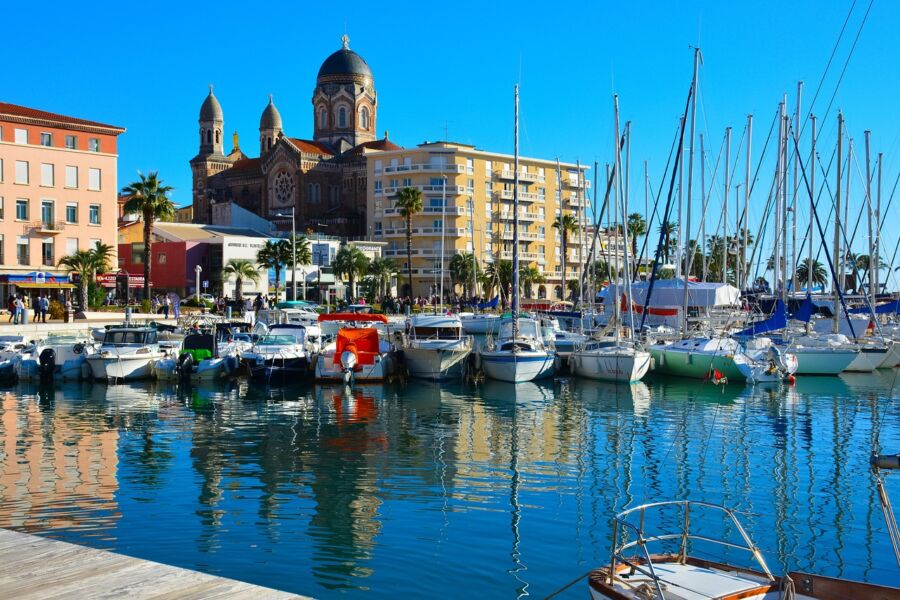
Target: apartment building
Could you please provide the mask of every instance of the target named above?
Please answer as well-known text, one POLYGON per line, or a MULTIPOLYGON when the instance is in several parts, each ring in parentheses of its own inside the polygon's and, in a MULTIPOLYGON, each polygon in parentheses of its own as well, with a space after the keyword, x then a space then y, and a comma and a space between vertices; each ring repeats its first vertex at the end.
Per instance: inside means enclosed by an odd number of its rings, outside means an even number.
MULTIPOLYGON (((448 267, 453 254, 474 252, 481 267, 498 260, 511 260, 513 251, 514 156, 478 150, 473 146, 449 142, 426 142, 414 148, 375 152, 368 155, 368 238, 386 243, 384 256, 394 259, 401 268, 401 293, 414 296, 431 294, 443 275, 446 289, 450 289, 448 267), (418 188, 423 194, 423 210, 412 218, 412 290, 406 289, 406 223, 396 205, 396 193, 406 187, 418 188)), ((519 157, 519 256, 521 263, 537 267, 547 280, 533 289, 536 298, 562 299, 561 236, 552 225, 561 213, 572 213, 581 222, 585 222, 586 192, 590 187, 586 166, 532 158, 519 157)), ((579 260, 587 256, 588 236, 576 233, 569 236, 566 279, 577 278, 579 260)))
POLYGON ((62 257, 102 242, 116 247, 118 210, 117 195, 117 138, 125 128, 0 102, 0 294, 23 292, 35 294, 44 289, 63 289, 69 287, 67 271, 56 267, 62 257))

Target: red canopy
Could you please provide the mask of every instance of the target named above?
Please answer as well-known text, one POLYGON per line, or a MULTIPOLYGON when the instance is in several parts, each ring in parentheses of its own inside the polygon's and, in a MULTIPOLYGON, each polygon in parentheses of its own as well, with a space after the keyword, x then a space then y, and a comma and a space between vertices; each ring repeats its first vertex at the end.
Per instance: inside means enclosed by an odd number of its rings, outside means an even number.
POLYGON ((362 322, 375 322, 388 323, 388 319, 385 315, 381 314, 344 313, 331 313, 327 314, 321 314, 317 317, 319 322, 328 321, 362 322))
POLYGON ((374 364, 374 358, 379 352, 379 338, 377 330, 370 328, 359 328, 357 329, 343 329, 339 330, 336 342, 336 348, 333 360, 335 364, 341 364, 341 356, 344 351, 350 351, 357 356, 358 365, 369 365, 374 364))

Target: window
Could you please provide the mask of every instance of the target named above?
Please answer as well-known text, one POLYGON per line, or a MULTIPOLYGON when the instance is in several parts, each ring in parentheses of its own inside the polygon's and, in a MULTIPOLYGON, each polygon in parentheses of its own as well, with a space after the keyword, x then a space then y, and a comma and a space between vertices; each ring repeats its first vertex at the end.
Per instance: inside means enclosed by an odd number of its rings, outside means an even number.
POLYGON ((88 190, 97 191, 101 190, 101 170, 98 168, 89 168, 88 190))
POLYGON ((90 204, 89 207, 89 223, 93 225, 99 225, 101 221, 100 220, 100 205, 96 204, 90 204))
POLYGON ((22 221, 28 220, 28 212, 29 214, 28 205, 29 201, 26 199, 16 199, 16 219, 22 221))
POLYGON ((320 129, 324 129, 326 126, 326 112, 324 108, 322 108, 319 112, 319 125, 320 129))
POLYGON ((383 185, 381 180, 376 180, 374 183, 374 190, 376 194, 380 194, 382 191, 382 185, 383 185))
POLYGON ((65 138, 65 147, 68 149, 76 149, 77 145, 77 136, 73 135, 67 135, 65 138))
POLYGON ((412 183, 412 182, 411 178, 404 178, 403 181, 403 187, 411 187, 412 183))
POLYGON ((42 241, 42 264, 46 266, 52 266, 55 264, 54 259, 54 245, 52 239, 42 241))
POLYGON ((369 112, 367 108, 363 107, 360 114, 360 120, 362 129, 369 129, 369 112))
POLYGON ((29 184, 29 163, 26 161, 15 161, 15 183, 20 184, 29 184))
POLYGON ((0 234, 0 264, 5 264, 5 251, 4 253, 5 242, 4 235, 0 234))
POLYGON ((3 182, 4 178, 3 160, 4 159, 0 158, 0 182, 3 182))
POLYGON ((70 188, 78 188, 78 166, 65 166, 65 187, 70 188))
POLYGON ((49 147, 52 146, 52 134, 50 133, 42 132, 40 135, 40 145, 49 147))
POLYGON ((4 217, 4 201, 3 197, 0 197, 0 219, 1 221, 4 217))
POLYGON ((159 253, 157 256, 157 263, 162 265, 163 264, 167 264, 167 257, 166 253, 159 253))
POLYGON ((102 242, 100 239, 93 238, 89 240, 89 248, 91 249, 95 249, 100 246, 102 242))
POLYGON ((343 128, 346 127, 346 109, 342 107, 339 110, 338 119, 339 123, 339 127, 343 128))
POLYGON ((65 250, 67 255, 72 255, 78 251, 78 238, 66 238, 66 245, 65 250))
POLYGON ((19 236, 17 240, 17 263, 20 265, 28 265, 30 261, 29 252, 29 238, 27 237, 19 236))
POLYGON ((67 203, 66 208, 66 223, 77 223, 77 203, 67 203))
POLYGON ((89 151, 96 152, 100 152, 100 140, 97 138, 89 138, 88 143, 88 147, 89 151))
POLYGON ((54 164, 42 163, 41 166, 41 185, 44 186, 50 187, 54 186, 54 164))
POLYGON ((28 137, 27 133, 28 133, 26 129, 20 129, 16 128, 15 131, 15 144, 28 144, 28 137))
POLYGON ((132 263, 136 265, 139 264, 143 264, 143 257, 144 245, 141 241, 141 243, 132 243, 132 263))
POLYGON ((54 226, 54 202, 51 200, 41 200, 41 219, 42 225, 46 228, 52 229, 54 226))

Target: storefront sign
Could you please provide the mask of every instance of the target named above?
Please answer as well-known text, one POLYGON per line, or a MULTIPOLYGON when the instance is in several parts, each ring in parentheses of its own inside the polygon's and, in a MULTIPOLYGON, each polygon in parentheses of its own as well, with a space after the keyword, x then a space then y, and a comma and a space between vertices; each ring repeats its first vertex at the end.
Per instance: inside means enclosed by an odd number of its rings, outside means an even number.
POLYGON ((112 273, 96 274, 96 280, 97 284, 103 287, 110 288, 116 288, 116 278, 120 275, 128 275, 129 287, 132 288, 142 288, 144 285, 144 278, 143 274, 134 274, 122 272, 120 273, 112 273))

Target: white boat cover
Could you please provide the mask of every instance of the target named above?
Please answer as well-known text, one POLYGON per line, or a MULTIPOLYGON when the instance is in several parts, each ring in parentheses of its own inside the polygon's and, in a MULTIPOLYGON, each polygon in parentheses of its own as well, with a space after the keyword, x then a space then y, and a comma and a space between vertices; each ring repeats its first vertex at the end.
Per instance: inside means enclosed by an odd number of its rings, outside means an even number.
MULTIPOLYGON (((727 284, 707 282, 688 282, 688 306, 702 308, 736 306, 740 306, 740 289, 727 284)), ((655 281, 650 304, 650 308, 675 307, 683 306, 684 296, 684 284, 682 279, 666 279, 655 281)), ((643 307, 649 287, 649 282, 636 282, 631 285, 633 302, 643 307)), ((604 301, 609 308, 618 296, 619 303, 625 290, 624 284, 619 283, 619 293, 606 293, 604 301)), ((617 286, 613 285, 608 291, 615 292, 617 286)))

